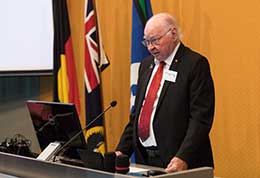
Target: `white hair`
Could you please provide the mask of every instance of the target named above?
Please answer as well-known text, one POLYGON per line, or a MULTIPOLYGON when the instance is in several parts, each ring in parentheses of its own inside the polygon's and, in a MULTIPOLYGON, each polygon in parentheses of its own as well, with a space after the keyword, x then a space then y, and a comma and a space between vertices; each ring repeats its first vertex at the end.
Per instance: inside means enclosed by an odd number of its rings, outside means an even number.
POLYGON ((176 20, 173 16, 168 13, 159 13, 155 15, 150 18, 147 22, 147 23, 151 20, 159 18, 159 19, 163 21, 161 21, 162 25, 166 26, 164 27, 170 27, 168 28, 175 27, 176 29, 178 38, 181 39, 183 37, 183 33, 182 35, 181 30, 176 20))

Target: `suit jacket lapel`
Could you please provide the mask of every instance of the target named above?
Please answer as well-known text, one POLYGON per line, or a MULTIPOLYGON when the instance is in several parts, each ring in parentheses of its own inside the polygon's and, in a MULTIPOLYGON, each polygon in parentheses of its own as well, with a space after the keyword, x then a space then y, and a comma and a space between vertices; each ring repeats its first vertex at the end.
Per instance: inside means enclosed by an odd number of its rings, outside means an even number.
MULTIPOLYGON (((185 46, 181 43, 178 50, 175 55, 171 65, 169 69, 169 70, 176 71, 177 71, 177 69, 182 59, 183 58, 181 58, 184 52, 185 48, 185 46)), ((165 81, 161 92, 157 106, 157 110, 159 108, 162 101, 171 82, 167 81, 165 81)))

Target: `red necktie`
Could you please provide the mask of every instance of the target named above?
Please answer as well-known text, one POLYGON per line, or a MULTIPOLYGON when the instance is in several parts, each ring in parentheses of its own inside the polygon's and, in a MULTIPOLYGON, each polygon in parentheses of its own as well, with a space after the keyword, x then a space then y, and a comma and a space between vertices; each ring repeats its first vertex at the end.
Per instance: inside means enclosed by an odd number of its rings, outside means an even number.
POLYGON ((152 114, 154 103, 159 89, 163 73, 163 69, 165 64, 165 62, 161 62, 153 78, 151 83, 146 97, 145 100, 140 117, 138 125, 138 134, 142 141, 144 141, 149 137, 150 125, 151 114, 152 114))

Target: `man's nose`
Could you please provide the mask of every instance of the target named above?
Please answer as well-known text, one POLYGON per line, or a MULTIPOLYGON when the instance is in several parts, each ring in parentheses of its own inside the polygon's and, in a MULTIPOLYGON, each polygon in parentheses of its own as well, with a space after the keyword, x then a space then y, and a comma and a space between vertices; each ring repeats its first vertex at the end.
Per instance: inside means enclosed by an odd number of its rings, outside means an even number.
POLYGON ((154 49, 155 45, 154 47, 153 43, 149 43, 147 44, 147 48, 150 52, 150 50, 154 49))

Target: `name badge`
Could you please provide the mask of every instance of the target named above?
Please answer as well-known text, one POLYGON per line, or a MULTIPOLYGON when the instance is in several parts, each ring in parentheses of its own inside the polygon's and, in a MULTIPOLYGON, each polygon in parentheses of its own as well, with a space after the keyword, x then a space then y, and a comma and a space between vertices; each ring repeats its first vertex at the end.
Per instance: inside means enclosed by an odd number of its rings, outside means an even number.
POLYGON ((167 81, 174 82, 175 84, 177 76, 178 72, 169 70, 165 70, 164 75, 164 79, 167 81))

